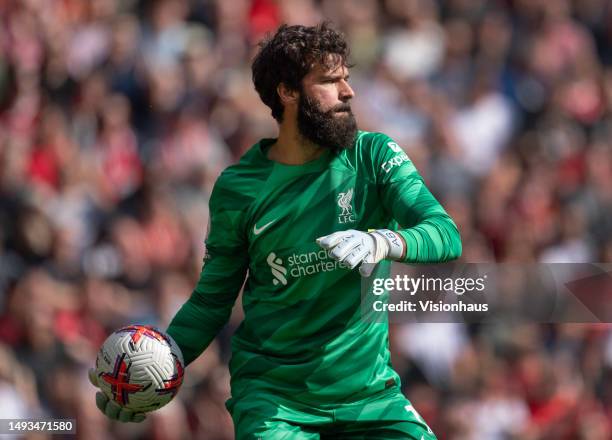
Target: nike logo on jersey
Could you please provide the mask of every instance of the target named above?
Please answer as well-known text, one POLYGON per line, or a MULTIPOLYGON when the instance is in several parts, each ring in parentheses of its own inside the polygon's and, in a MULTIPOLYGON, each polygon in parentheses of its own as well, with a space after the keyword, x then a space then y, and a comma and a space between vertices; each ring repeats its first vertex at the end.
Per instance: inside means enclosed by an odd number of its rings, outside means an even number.
POLYGON ((276 220, 277 219, 273 220, 259 228, 258 229, 256 224, 255 223, 253 227, 253 231, 254 235, 258 235, 271 225, 276 221, 276 220))

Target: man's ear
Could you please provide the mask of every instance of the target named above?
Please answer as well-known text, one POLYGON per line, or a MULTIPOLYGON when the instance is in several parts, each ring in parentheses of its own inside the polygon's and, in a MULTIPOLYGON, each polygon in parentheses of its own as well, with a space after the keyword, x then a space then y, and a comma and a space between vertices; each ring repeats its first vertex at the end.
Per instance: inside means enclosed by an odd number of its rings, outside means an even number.
POLYGON ((277 92, 283 105, 294 104, 298 102, 299 98, 299 94, 298 90, 290 88, 283 83, 279 83, 277 87, 277 92))

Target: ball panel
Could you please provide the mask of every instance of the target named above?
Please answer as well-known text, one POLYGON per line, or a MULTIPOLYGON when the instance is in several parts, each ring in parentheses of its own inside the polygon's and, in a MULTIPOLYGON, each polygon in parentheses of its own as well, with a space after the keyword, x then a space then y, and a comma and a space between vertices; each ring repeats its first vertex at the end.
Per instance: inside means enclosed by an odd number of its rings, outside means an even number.
POLYGON ((103 344, 96 359, 96 371, 101 389, 108 397, 124 407, 141 412, 151 411, 160 408, 170 402, 182 384, 184 372, 184 364, 182 354, 176 344, 169 336, 150 326, 133 325, 122 328, 111 334, 103 344))

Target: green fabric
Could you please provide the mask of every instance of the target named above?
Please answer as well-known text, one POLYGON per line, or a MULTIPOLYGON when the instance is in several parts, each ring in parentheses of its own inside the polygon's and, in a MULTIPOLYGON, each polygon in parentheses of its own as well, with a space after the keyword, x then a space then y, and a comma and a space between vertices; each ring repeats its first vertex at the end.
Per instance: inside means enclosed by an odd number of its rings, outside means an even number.
POLYGON ((257 439, 294 440, 328 440, 350 439, 359 440, 394 439, 435 440, 435 436, 409 402, 395 386, 379 395, 357 402, 338 406, 333 409, 323 409, 282 399, 266 393, 260 393, 242 399, 236 403, 228 402, 228 408, 232 415, 237 440, 257 439))
MULTIPOLYGON (((381 391, 391 378, 399 385, 399 378, 390 365, 387 323, 368 323, 360 319, 360 277, 357 270, 349 271, 330 258, 314 241, 318 237, 346 229, 366 230, 385 228, 398 230, 398 221, 405 229, 399 230, 408 245, 405 262, 442 262, 458 257, 461 252, 460 238, 454 223, 427 189, 415 168, 404 152, 384 134, 360 132, 354 147, 335 155, 327 152, 316 160, 300 166, 283 165, 266 159, 267 150, 275 140, 266 139, 253 146, 236 165, 230 167, 218 178, 210 201, 211 223, 206 243, 207 253, 200 279, 190 298, 173 319, 167 331, 181 348, 187 365, 200 355, 226 322, 248 271, 242 300, 245 318, 233 337, 231 362, 232 394, 235 398, 255 390, 269 390, 301 402, 321 405, 355 401, 381 391)), ((377 268, 377 277, 389 269, 388 261, 377 268)))

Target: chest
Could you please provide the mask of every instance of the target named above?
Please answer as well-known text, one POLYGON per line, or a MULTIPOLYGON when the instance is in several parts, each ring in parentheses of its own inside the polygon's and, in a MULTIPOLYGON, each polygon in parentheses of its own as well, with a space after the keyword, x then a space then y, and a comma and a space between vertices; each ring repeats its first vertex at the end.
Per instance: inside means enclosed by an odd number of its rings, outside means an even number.
POLYGON ((256 198, 245 215, 252 272, 257 272, 257 267, 265 269, 259 273, 276 273, 278 282, 283 283, 291 275, 316 273, 336 269, 333 263, 315 242, 317 238, 337 231, 349 229, 367 230, 371 227, 379 227, 385 216, 385 210, 380 204, 376 187, 353 170, 328 169, 323 171, 299 176, 271 176, 259 190, 256 198))

